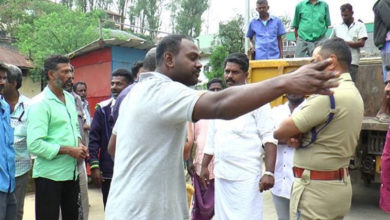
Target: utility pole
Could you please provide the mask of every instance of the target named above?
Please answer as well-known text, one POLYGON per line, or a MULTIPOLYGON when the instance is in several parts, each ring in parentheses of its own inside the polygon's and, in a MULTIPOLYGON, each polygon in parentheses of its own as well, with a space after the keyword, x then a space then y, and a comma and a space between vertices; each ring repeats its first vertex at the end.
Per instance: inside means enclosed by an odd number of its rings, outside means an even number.
MULTIPOLYGON (((250 11, 249 7, 250 5, 249 0, 245 0, 245 28, 244 32, 245 34, 248 29, 249 25, 249 15, 250 11)), ((245 47, 245 52, 246 54, 249 49, 249 41, 247 37, 245 37, 245 42, 244 49, 245 47)))

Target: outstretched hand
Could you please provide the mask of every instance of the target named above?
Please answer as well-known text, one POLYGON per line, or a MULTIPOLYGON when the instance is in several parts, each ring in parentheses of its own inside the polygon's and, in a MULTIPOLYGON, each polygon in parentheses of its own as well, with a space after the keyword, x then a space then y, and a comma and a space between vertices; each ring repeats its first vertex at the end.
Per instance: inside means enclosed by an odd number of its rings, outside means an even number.
POLYGON ((330 95, 334 93, 328 89, 339 86, 336 78, 338 78, 341 73, 327 70, 325 69, 331 64, 332 60, 331 59, 327 59, 320 62, 308 64, 301 67, 292 73, 284 75, 289 78, 287 81, 286 89, 286 93, 303 94, 316 94, 330 95))

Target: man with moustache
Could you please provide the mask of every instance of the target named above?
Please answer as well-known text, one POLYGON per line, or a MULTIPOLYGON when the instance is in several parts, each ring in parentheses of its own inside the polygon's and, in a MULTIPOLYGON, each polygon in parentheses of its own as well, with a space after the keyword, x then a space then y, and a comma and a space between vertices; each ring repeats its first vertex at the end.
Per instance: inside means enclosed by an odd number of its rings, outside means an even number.
POLYGON ((22 85, 22 71, 16 66, 8 64, 7 79, 4 89, 4 98, 10 106, 11 116, 11 126, 14 130, 13 147, 15 151, 15 178, 16 184, 15 189, 15 193, 17 204, 17 220, 23 220, 24 201, 29 178, 29 174, 32 164, 30 155, 27 148, 26 138, 27 122, 26 112, 29 105, 30 99, 19 93, 19 89, 22 85))
MULTIPOLYGON (((89 105, 89 104, 86 98, 87 96, 87 85, 85 82, 82 81, 76 82, 73 87, 73 91, 78 95, 80 96, 83 106, 84 113, 86 121, 85 123, 84 130, 86 132, 88 132, 90 128, 91 120, 89 105)), ((86 135, 86 139, 88 143, 88 135, 86 135)))
POLYGON ((13 130, 10 124, 10 107, 3 97, 4 89, 7 82, 7 76, 10 71, 15 71, 13 68, 6 64, 0 62, 0 153, 0 220, 16 220, 17 212, 17 203, 15 195, 15 152, 12 146, 13 140, 13 130))
POLYGON ((51 55, 44 62, 44 73, 48 79, 48 84, 43 91, 32 99, 31 104, 27 112, 27 145, 30 153, 36 156, 33 169, 33 177, 35 180, 36 191, 35 196, 35 211, 37 220, 58 219, 61 206, 61 215, 63 219, 77 220, 79 212, 78 197, 80 191, 78 178, 77 163, 78 160, 83 160, 89 156, 88 150, 82 143, 79 131, 78 117, 74 97, 63 89, 71 85, 72 81, 72 69, 68 58, 60 55, 51 55))
MULTIPOLYGON (((139 75, 143 73, 144 72, 153 72, 156 67, 155 54, 156 56, 156 48, 154 47, 148 51, 142 63, 143 63, 142 67, 139 67, 139 71, 140 71, 139 75)), ((133 87, 137 84, 138 80, 137 79, 134 83, 128 86, 124 89, 121 92, 117 98, 114 106, 112 110, 110 120, 112 120, 115 125, 115 123, 118 117, 119 111, 119 109, 123 100, 131 91, 133 87)), ((115 126, 114 126, 108 145, 108 151, 110 155, 114 157, 115 155, 116 135, 115 126)))
POLYGON ((134 82, 130 71, 123 69, 119 69, 112 72, 111 87, 112 98, 103 101, 97 104, 91 126, 89 137, 89 142, 88 147, 90 154, 89 165, 90 163, 92 180, 97 187, 101 188, 103 196, 103 203, 105 207, 110 187, 113 171, 114 162, 107 149, 113 126, 114 126, 114 122, 110 119, 112 110, 115 104, 117 98, 121 91, 134 82))
POLYGON ((285 119, 274 133, 275 138, 282 141, 288 141, 289 146, 297 147, 294 156, 294 165, 293 170, 295 179, 293 185, 290 202, 290 219, 310 220, 315 219, 343 219, 350 209, 352 196, 351 182, 348 168, 351 157, 355 152, 359 137, 364 113, 364 106, 362 98, 349 73, 349 66, 351 62, 351 52, 346 42, 340 38, 332 38, 325 41, 313 51, 313 57, 317 63, 330 57, 333 63, 327 67, 328 70, 340 73, 339 86, 333 89, 334 94, 330 96, 320 95, 311 95, 299 111, 293 113, 291 117, 285 119))
MULTIPOLYGON (((289 206, 291 190, 294 179, 293 170, 293 160, 295 149, 287 145, 287 143, 279 141, 277 148, 277 154, 275 166, 275 182, 274 186, 271 190, 274 204, 276 212, 277 212, 278 220, 289 220, 289 206)), ((287 118, 291 116, 293 112, 297 111, 301 108, 305 98, 304 95, 286 94, 288 100, 285 104, 277 106, 272 109, 272 117, 276 125, 277 126, 287 118)))
POLYGON ((282 21, 278 18, 269 14, 268 9, 269 11, 268 0, 257 0, 256 6, 256 10, 259 14, 259 19, 253 19, 249 25, 246 37, 250 38, 250 51, 251 53, 255 52, 254 60, 272 59, 276 59, 283 58, 283 49, 282 36, 286 33, 282 21))
MULTIPOLYGON (((85 160, 79 160, 77 166, 79 174, 80 193, 79 202, 80 206, 79 211, 80 216, 79 220, 88 219, 89 211, 88 187, 88 178, 86 168, 85 160)), ((83 145, 87 146, 87 132, 84 128, 86 127, 86 118, 83 103, 81 97, 73 90, 74 86, 73 84, 74 76, 74 69, 72 66, 72 72, 71 83, 67 84, 64 88, 64 90, 70 93, 74 98, 77 112, 78 116, 79 129, 81 140, 83 145)))
POLYGON ((194 90, 188 87, 197 83, 201 67, 199 50, 191 39, 182 35, 170 35, 163 38, 156 47, 156 72, 142 73, 139 82, 123 100, 122 106, 133 106, 129 108, 120 108, 119 116, 116 124, 117 132, 116 154, 113 177, 105 214, 105 220, 118 219, 189 219, 183 168, 183 145, 185 138, 187 122, 191 121, 195 122, 201 119, 232 119, 258 108, 287 92, 294 92, 299 94, 312 93, 331 94, 328 88, 338 86, 336 82, 328 80, 339 76, 333 72, 322 70, 329 65, 330 60, 304 66, 292 73, 250 85, 234 86, 218 92, 204 92, 194 90))
MULTIPOLYGON (((266 104, 261 107, 237 118, 232 120, 215 120, 210 122, 200 177, 205 188, 209 178, 208 166, 214 155, 215 213, 216 219, 262 219, 263 215, 262 211, 263 207, 262 191, 272 188, 274 184, 274 172, 276 156, 276 149, 277 141, 273 137, 273 131, 275 126, 271 116, 271 108, 269 104, 266 104), (265 156, 265 171, 262 175, 262 164, 263 156, 265 156)), ((227 88, 246 84, 246 79, 248 75, 249 61, 246 55, 241 53, 233 53, 228 56, 225 61, 225 77, 227 88)))
POLYGON ((348 4, 343 4, 340 8, 343 21, 344 22, 338 25, 334 28, 330 38, 334 37, 338 37, 344 39, 347 43, 350 48, 352 56, 352 60, 350 68, 350 73, 353 81, 356 82, 359 64, 360 58, 360 48, 364 47, 366 41, 368 37, 366 28, 364 23, 358 20, 355 20, 353 16, 354 12, 351 4, 347 3, 348 4))

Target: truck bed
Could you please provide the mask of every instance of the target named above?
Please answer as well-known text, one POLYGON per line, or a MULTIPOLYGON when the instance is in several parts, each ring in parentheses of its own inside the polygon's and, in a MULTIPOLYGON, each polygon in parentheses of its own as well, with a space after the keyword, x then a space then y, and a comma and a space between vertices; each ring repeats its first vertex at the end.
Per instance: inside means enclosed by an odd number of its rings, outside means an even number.
POLYGON ((382 131, 387 131, 388 127, 389 127, 389 123, 385 123, 378 121, 379 120, 375 117, 364 117, 362 124, 362 130, 382 131))

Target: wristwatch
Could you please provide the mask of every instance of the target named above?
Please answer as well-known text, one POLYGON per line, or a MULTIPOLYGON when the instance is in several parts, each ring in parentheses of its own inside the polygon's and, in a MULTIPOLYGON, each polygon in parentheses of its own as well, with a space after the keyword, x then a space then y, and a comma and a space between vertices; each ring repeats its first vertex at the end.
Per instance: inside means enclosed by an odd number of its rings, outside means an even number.
POLYGON ((265 171, 263 175, 268 175, 274 177, 274 173, 270 171, 265 171))

